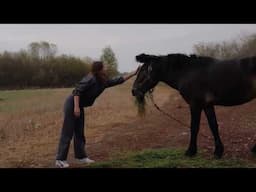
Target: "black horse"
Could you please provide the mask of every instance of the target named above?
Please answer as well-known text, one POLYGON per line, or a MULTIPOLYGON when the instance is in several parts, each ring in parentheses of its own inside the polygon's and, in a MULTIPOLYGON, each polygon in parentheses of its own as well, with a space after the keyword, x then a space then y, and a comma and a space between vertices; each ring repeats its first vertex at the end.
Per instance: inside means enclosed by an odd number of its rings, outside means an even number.
MULTIPOLYGON (((183 54, 171 54, 164 56, 158 56, 141 54, 135 57, 137 61, 143 63, 140 71, 133 85, 132 92, 133 96, 136 96, 139 101, 142 101, 146 92, 156 86, 159 81, 162 81, 178 91, 184 99, 189 104, 191 115, 191 134, 190 143, 185 155, 192 156, 197 153, 197 136, 198 134, 202 110, 205 112, 208 122, 210 128, 214 137, 215 145, 215 150, 214 154, 216 158, 221 158, 224 151, 224 147, 220 138, 218 130, 218 124, 216 118, 214 107, 215 105, 230 106, 243 104, 250 101, 256 97, 256 57, 252 57, 229 60, 220 60, 209 57, 203 57, 195 55, 188 56, 183 54)), ((252 152, 256 153, 256 145, 252 148, 252 152)))

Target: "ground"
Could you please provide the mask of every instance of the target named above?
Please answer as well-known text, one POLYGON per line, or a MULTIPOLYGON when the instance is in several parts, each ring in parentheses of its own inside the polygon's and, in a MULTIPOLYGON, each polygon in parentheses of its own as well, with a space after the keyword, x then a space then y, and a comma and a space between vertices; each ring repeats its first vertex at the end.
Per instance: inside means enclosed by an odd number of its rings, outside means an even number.
MULTIPOLYGON (((140 151, 147 149, 186 149, 189 142, 190 131, 189 128, 169 119, 154 108, 154 106, 147 100, 147 111, 145 117, 142 118, 137 115, 137 109, 134 103, 134 99, 131 94, 132 79, 124 84, 105 90, 103 94, 97 99, 93 107, 86 108, 85 112, 87 152, 91 158, 99 162, 106 161, 124 153, 140 151)), ((66 97, 71 93, 72 89, 46 89, 11 91, 0 91, 0 167, 6 168, 11 167, 54 167, 54 161, 63 119, 63 105, 66 97)), ((243 105, 231 107, 216 107, 216 112, 220 131, 220 135, 225 146, 224 159, 238 158, 256 164, 256 158, 250 152, 251 147, 256 143, 256 100, 243 105)), ((190 118, 188 106, 177 92, 173 89, 163 84, 159 84, 154 91, 154 97, 156 102, 161 108, 189 126, 190 118)), ((198 141, 199 152, 205 157, 212 158, 214 147, 213 139, 203 112, 198 141)), ((73 146, 71 145, 68 159, 72 167, 80 167, 75 162, 73 155, 73 146)))

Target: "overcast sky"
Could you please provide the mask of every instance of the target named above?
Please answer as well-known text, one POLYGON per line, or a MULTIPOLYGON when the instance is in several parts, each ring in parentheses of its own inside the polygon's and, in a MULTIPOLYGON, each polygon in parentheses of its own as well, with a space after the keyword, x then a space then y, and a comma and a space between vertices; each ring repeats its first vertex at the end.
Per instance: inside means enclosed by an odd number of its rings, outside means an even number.
POLYGON ((119 66, 119 70, 122 72, 134 70, 138 64, 135 61, 135 55, 142 53, 161 55, 172 53, 183 53, 188 54, 192 53, 194 45, 200 42, 217 42, 233 40, 241 36, 248 35, 256 33, 256 24, 0 24, 0 53, 5 50, 12 51, 18 51, 23 48, 27 48, 28 44, 34 41, 46 41, 57 44, 58 48, 58 54, 69 54, 81 57, 89 56, 94 59, 99 59, 103 48, 109 45, 114 51, 118 60, 119 66))

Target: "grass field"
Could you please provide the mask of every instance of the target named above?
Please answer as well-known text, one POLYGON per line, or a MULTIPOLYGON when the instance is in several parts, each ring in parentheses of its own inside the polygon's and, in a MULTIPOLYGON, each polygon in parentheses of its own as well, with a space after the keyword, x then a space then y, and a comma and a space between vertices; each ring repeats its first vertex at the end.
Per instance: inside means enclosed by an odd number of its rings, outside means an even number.
MULTIPOLYGON (((87 141, 86 148, 90 157, 98 162, 91 167, 140 167, 230 167, 254 167, 256 160, 249 152, 250 148, 254 143, 256 130, 255 112, 256 102, 237 108, 218 108, 217 113, 219 118, 220 132, 226 147, 224 158, 219 161, 212 159, 213 145, 212 137, 203 116, 199 138, 200 153, 197 157, 190 159, 184 157, 183 153, 189 141, 189 129, 168 119, 158 112, 149 101, 147 105, 147 112, 145 118, 137 117, 137 109, 134 103, 134 99, 131 95, 132 80, 123 84, 106 90, 96 101, 93 107, 86 108, 85 113, 86 129, 85 133, 87 141)), ((72 88, 55 89, 20 90, 0 91, 0 168, 19 167, 54 167, 55 156, 63 120, 62 112, 65 99, 71 92, 72 88)), ((183 122, 189 124, 190 118, 187 106, 177 92, 160 83, 154 91, 154 98, 161 107, 183 122)), ((68 160, 72 167, 88 167, 75 164, 73 154, 73 146, 71 145, 68 160)))
POLYGON ((145 150, 136 153, 132 152, 117 156, 112 160, 107 161, 93 164, 88 167, 93 168, 255 168, 256 164, 251 163, 244 160, 234 158, 218 160, 211 158, 207 158, 203 156, 199 153, 196 157, 191 158, 184 156, 185 150, 183 149, 156 149, 154 150, 145 150))

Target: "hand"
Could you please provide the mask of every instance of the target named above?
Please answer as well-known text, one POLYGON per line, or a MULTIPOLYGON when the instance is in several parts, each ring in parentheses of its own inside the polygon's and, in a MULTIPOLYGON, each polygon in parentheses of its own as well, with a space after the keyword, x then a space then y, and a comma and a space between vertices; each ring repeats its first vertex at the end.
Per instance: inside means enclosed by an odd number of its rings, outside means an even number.
POLYGON ((75 117, 80 117, 80 108, 79 107, 75 107, 74 109, 74 113, 75 117))
POLYGON ((124 80, 126 81, 137 74, 139 71, 141 67, 141 66, 142 65, 138 66, 137 70, 133 72, 131 72, 128 74, 123 76, 124 80))

